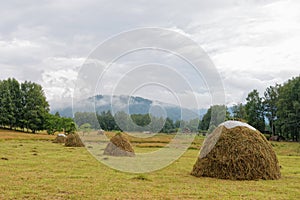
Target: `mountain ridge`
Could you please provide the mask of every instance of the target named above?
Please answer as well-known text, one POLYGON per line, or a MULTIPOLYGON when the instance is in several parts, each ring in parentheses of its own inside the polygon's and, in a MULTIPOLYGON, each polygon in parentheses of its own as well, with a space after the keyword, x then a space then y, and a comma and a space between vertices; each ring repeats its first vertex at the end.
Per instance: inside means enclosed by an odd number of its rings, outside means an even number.
POLYGON ((59 112, 61 116, 68 117, 73 117, 73 113, 80 112, 95 112, 99 113, 105 111, 112 111, 112 113, 116 113, 120 111, 124 111, 128 114, 145 114, 149 113, 155 116, 162 117, 166 118, 167 117, 174 121, 178 120, 182 120, 186 121, 197 118, 201 118, 206 113, 207 109, 191 109, 179 107, 179 106, 154 100, 147 99, 139 96, 113 95, 114 96, 106 95, 101 95, 99 94, 80 101, 74 103, 74 108, 67 106, 59 109, 55 109, 51 110, 51 113, 59 112))

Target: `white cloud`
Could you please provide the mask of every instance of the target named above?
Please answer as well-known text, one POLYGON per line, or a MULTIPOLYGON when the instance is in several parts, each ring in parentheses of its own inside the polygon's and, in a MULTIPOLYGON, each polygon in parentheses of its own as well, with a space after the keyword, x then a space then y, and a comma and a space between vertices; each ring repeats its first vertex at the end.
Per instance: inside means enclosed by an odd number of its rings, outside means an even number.
POLYGON ((196 21, 190 23, 189 28, 196 41, 203 45, 205 49, 211 57, 216 66, 222 75, 228 104, 244 102, 247 95, 254 88, 259 90, 262 95, 265 88, 276 83, 282 83, 293 76, 298 76, 300 73, 300 57, 299 59, 300 50, 299 46, 300 40, 300 12, 300 3, 296 1, 276 1, 265 4, 254 4, 251 6, 243 4, 239 4, 228 9, 220 12, 213 22, 203 24, 196 21))
POLYGON ((46 94, 47 98, 50 102, 52 107, 56 108, 64 106, 69 105, 72 103, 72 97, 74 90, 74 85, 75 81, 77 78, 77 71, 72 69, 59 69, 61 70, 43 72, 42 77, 42 85, 46 94))

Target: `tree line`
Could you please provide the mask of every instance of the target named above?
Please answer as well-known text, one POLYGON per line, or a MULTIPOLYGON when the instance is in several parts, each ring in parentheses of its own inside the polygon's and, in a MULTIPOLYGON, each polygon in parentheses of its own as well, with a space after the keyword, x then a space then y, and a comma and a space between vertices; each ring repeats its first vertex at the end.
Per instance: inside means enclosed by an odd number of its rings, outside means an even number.
POLYGON ((70 133, 75 131, 77 126, 84 128, 111 130, 121 130, 121 128, 133 131, 144 131, 146 126, 148 131, 170 133, 180 131, 188 130, 192 132, 207 131, 211 131, 223 121, 231 119, 245 121, 262 132, 270 131, 272 135, 280 135, 288 139, 299 141, 300 137, 300 76, 289 80, 285 83, 281 85, 277 84, 267 88, 262 96, 255 89, 248 94, 245 104, 240 103, 233 106, 230 113, 228 108, 224 105, 214 105, 209 108, 201 120, 195 119, 188 121, 174 121, 169 118, 156 117, 148 114, 134 114, 130 115, 124 112, 119 112, 113 115, 110 111, 98 113, 86 113, 88 112, 75 113, 74 119, 76 123, 70 118, 61 117, 59 113, 53 114, 49 114, 49 104, 46 99, 42 86, 36 83, 28 81, 20 83, 15 78, 10 78, 6 80, 0 80, 0 128, 19 129, 23 131, 30 131, 34 133, 38 131, 46 130, 50 134, 62 131, 66 133, 70 133), (134 123, 127 123, 131 121, 134 123))
POLYGON ((261 97, 259 93, 256 89, 249 93, 246 99, 246 104, 238 104, 233 107, 233 118, 243 120, 247 122, 262 132, 269 131, 273 135, 279 135, 291 140, 295 141, 299 141, 300 137, 300 76, 289 80, 285 83, 281 85, 277 84, 274 86, 269 86, 261 97))
POLYGON ((216 118, 219 116, 225 116, 225 120, 230 120, 228 119, 243 121, 248 123, 263 133, 269 133, 272 135, 278 135, 290 140, 299 141, 300 137, 300 76, 289 80, 285 83, 281 85, 277 84, 273 86, 269 86, 264 92, 264 93, 261 97, 256 88, 247 95, 245 104, 240 103, 235 105, 231 108, 231 113, 227 107, 223 105, 217 105, 211 106, 203 117, 199 126, 201 130, 214 129, 223 119, 211 119, 213 115, 216 118), (214 115, 211 114, 213 110, 216 112, 214 115))
POLYGON ((110 111, 104 111, 100 113, 80 112, 75 113, 74 120, 78 126, 82 130, 86 130, 87 128, 94 129, 102 129, 108 131, 116 130, 117 131, 129 131, 138 132, 143 131, 156 132, 169 133, 188 130, 192 132, 197 132, 199 127, 199 119, 195 119, 187 121, 180 120, 174 121, 170 118, 156 117, 149 114, 132 114, 130 115, 122 111, 118 112, 113 115, 110 111))
POLYGON ((157 127, 161 127, 160 132, 168 133, 180 131, 186 128, 193 132, 204 131, 211 131, 222 122, 225 120, 236 120, 243 121, 248 123, 263 133, 269 132, 273 135, 281 135, 287 139, 291 139, 298 142, 300 138, 300 82, 300 76, 289 80, 285 83, 281 85, 269 86, 265 91, 262 97, 256 89, 255 89, 248 94, 245 104, 240 103, 235 105, 230 109, 223 105, 214 105, 210 107, 200 121, 196 119, 188 121, 174 121, 169 118, 165 119, 148 115, 137 114, 129 115, 124 112, 119 112, 114 115, 109 111, 94 114, 92 113, 75 113, 75 122, 80 126, 87 123, 91 123, 89 127, 96 129, 101 128, 105 130, 120 130, 119 125, 115 122, 124 123, 120 127, 126 127, 126 130, 138 131, 142 130, 140 126, 144 127, 150 124, 149 130, 157 130, 157 127), (127 123, 129 117, 137 126, 127 123))
POLYGON ((50 109, 43 90, 41 85, 33 82, 27 81, 20 83, 14 78, 9 78, 6 80, 0 80, 0 127, 4 128, 15 129, 20 129, 23 131, 30 131, 35 134, 38 131, 47 130, 48 134, 53 134, 58 131, 64 131, 65 133, 69 133, 74 132, 76 128, 75 124, 71 118, 60 117, 59 114, 53 115, 49 113, 50 109))

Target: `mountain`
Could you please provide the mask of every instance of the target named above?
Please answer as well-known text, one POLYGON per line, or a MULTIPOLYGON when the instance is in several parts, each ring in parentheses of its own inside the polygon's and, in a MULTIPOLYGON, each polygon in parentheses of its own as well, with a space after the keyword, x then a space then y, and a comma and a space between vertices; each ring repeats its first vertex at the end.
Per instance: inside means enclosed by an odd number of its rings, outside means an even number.
MULTIPOLYGON (((109 110, 115 113, 119 111, 123 111, 129 114, 145 114, 149 113, 157 117, 168 117, 174 121, 179 120, 183 120, 187 121, 193 119, 201 117, 206 113, 207 109, 202 109, 198 110, 194 109, 181 108, 175 105, 147 99, 141 97, 133 96, 128 96, 122 95, 118 96, 100 95, 96 95, 96 96, 88 98, 79 102, 74 102, 74 112, 98 112, 98 113, 109 110)), ((52 113, 59 112, 61 116, 69 117, 73 117, 73 111, 71 106, 60 109, 55 109, 51 110, 52 113)))

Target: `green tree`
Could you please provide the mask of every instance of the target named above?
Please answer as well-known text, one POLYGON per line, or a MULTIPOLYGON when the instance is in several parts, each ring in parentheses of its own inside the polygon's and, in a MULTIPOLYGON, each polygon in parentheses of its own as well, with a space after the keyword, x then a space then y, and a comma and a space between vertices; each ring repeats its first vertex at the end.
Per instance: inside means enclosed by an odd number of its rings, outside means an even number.
POLYGON ((134 123, 139 126, 144 127, 148 125, 151 121, 150 115, 148 114, 132 114, 131 117, 134 123))
POLYGON ((15 79, 13 78, 8 80, 10 90, 10 94, 12 99, 12 108, 14 115, 13 120, 10 125, 11 127, 15 127, 15 128, 20 126, 22 117, 22 101, 21 103, 22 96, 20 83, 15 79))
POLYGON ((116 123, 114 119, 114 117, 111 112, 111 111, 104 111, 99 114, 97 114, 97 118, 101 128, 104 130, 110 131, 113 130, 119 130, 119 128, 116 123))
POLYGON ((47 101, 43 90, 41 86, 35 83, 25 81, 25 82, 21 84, 22 98, 22 105, 23 109, 22 116, 22 122, 27 129, 28 130, 29 129, 34 133, 40 130, 44 130, 45 126, 46 117, 49 112, 49 105, 47 101))
POLYGON ((245 108, 245 106, 241 103, 237 104, 232 107, 233 116, 233 119, 236 120, 245 121, 247 118, 247 114, 245 108))
POLYGON ((171 119, 167 117, 165 121, 164 125, 161 131, 161 132, 166 133, 170 133, 175 132, 173 120, 171 120, 171 119))
POLYGON ((290 80, 282 86, 279 87, 278 92, 278 100, 276 105, 277 107, 277 111, 276 113, 278 118, 276 123, 281 134, 288 138, 292 138, 295 141, 299 141, 300 137, 300 82, 300 76, 290 80))
POLYGON ((212 126, 217 127, 218 125, 226 120, 230 119, 230 114, 228 111, 227 107, 224 105, 214 105, 210 107, 207 112, 203 117, 200 124, 199 128, 202 130, 208 130, 210 126, 212 126))
POLYGON ((73 119, 71 118, 62 118, 62 128, 64 132, 64 133, 69 134, 74 133, 76 130, 76 125, 73 119))
POLYGON ((3 80, 5 81, 1 81, 0 88, 0 104, 1 102, 0 111, 0 122, 4 128, 4 126, 10 126, 10 129, 13 123, 15 123, 15 121, 13 109, 13 102, 10 93, 10 89, 9 84, 7 80, 3 80))
POLYGON ((181 120, 176 120, 174 124, 174 127, 178 129, 180 128, 181 124, 181 120))
POLYGON ((276 105, 278 101, 278 93, 279 85, 275 85, 277 86, 272 86, 268 87, 264 93, 264 97, 263 102, 265 115, 267 118, 269 122, 269 125, 271 129, 272 135, 275 135, 276 133, 275 124, 277 117, 277 105, 276 105))
POLYGON ((45 124, 44 126, 47 131, 48 134, 55 134, 53 133, 63 131, 63 120, 57 112, 55 115, 53 115, 49 113, 46 116, 45 124))
POLYGON ((206 113, 202 118, 201 122, 199 126, 199 129, 204 130, 208 130, 209 128, 211 117, 211 113, 212 107, 210 107, 207 111, 206 113))
POLYGON ((15 79, 10 78, 7 80, 2 81, 1 94, 2 94, 0 98, 1 103, 2 107, 1 112, 4 114, 2 115, 5 125, 9 126, 10 129, 15 128, 19 125, 18 124, 20 117, 19 115, 21 106, 20 103, 21 99, 20 86, 19 82, 15 79))
POLYGON ((245 108, 247 115, 247 122, 251 125, 259 130, 259 131, 264 132, 265 128, 264 111, 264 109, 262 99, 263 98, 259 97, 259 93, 257 90, 253 90, 253 91, 249 93, 246 99, 247 101, 245 108))

